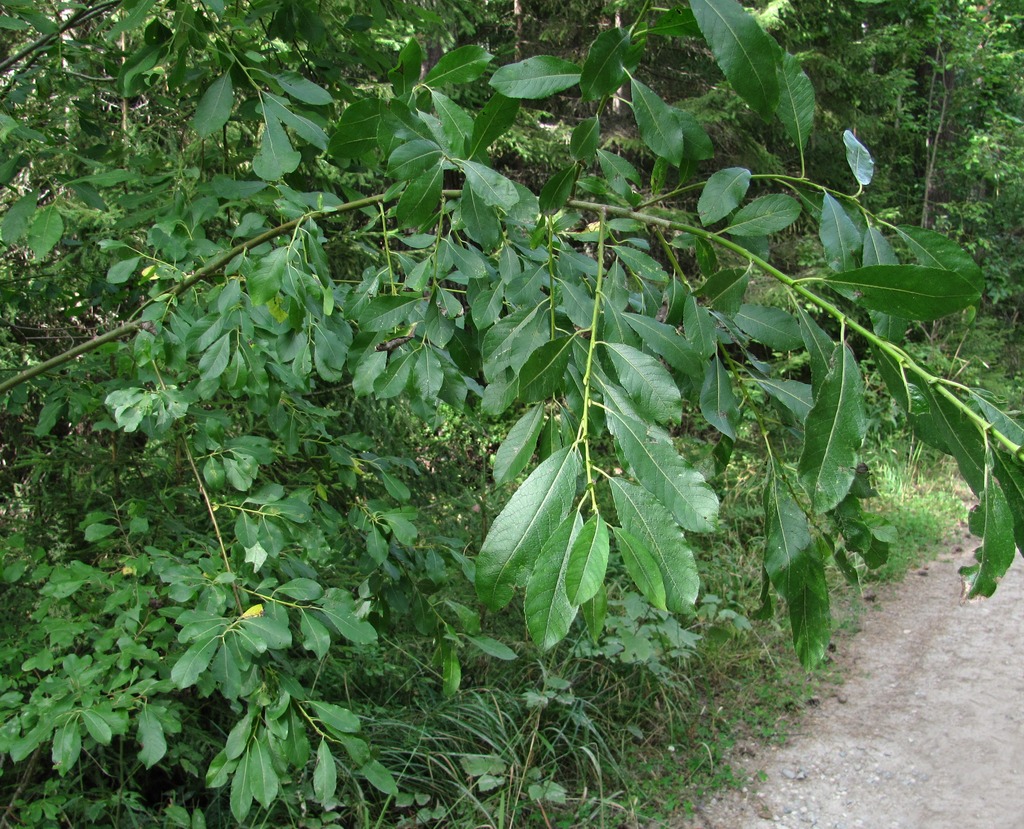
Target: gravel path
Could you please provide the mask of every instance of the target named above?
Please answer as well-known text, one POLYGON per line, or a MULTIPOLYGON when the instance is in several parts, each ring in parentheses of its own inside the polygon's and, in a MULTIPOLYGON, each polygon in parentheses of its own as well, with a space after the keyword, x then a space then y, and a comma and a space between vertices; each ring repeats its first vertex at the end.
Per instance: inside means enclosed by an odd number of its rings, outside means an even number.
POLYGON ((875 609, 864 611, 862 631, 841 646, 836 657, 847 680, 811 709, 785 747, 758 747, 730 761, 751 776, 751 783, 741 791, 726 792, 698 806, 696 818, 678 823, 678 829, 1013 829, 1024 826, 1024 562, 1017 561, 992 599, 960 606, 958 566, 969 561, 977 539, 964 538, 954 542, 950 550, 888 593, 881 591, 875 609))

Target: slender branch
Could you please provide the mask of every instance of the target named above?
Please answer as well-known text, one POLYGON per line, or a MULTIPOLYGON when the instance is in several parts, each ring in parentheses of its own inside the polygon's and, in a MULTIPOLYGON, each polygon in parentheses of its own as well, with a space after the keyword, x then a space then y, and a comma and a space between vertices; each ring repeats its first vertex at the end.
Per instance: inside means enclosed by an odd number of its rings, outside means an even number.
MULTIPOLYGON (((311 212, 264 232, 229 249, 198 270, 193 275, 164 293, 146 302, 139 310, 140 314, 154 304, 178 297, 196 285, 216 274, 237 256, 279 236, 292 231, 307 220, 349 212, 380 203, 383 199, 382 194, 352 201, 332 208, 311 212)), ((141 318, 122 325, 79 345, 67 350, 0 383, 0 396, 24 383, 108 344, 132 335, 149 323, 141 318)))
POLYGON ((903 368, 910 371, 954 405, 984 434, 992 435, 1015 456, 1024 461, 1024 445, 1018 444, 970 408, 947 387, 947 381, 923 368, 909 354, 851 318, 835 305, 806 288, 803 284, 731 240, 713 232, 695 226, 661 217, 637 212, 627 207, 612 206, 570 198, 567 206, 601 215, 614 215, 629 218, 655 228, 659 227, 686 232, 732 251, 788 287, 797 294, 862 337, 894 360, 903 368))
POLYGON ((109 0, 96 6, 80 10, 73 15, 65 24, 55 31, 42 36, 28 45, 18 53, 0 62, 0 73, 4 73, 11 67, 35 52, 42 49, 52 41, 58 38, 66 31, 108 10, 120 5, 121 0, 109 0))

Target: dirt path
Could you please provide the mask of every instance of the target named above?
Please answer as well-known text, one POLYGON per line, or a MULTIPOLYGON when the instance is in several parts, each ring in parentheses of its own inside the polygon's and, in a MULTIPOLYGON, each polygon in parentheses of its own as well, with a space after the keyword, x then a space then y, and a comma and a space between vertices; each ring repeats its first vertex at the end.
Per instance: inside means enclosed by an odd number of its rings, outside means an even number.
POLYGON ((847 679, 809 712, 785 747, 756 749, 731 761, 753 777, 745 790, 728 792, 699 806, 696 819, 679 823, 678 829, 980 829, 1016 829, 1024 826, 1024 564, 1018 559, 991 600, 960 606, 958 566, 969 561, 977 539, 954 542, 951 550, 888 593, 880 591, 878 612, 865 610, 862 631, 841 645, 836 657, 847 679))

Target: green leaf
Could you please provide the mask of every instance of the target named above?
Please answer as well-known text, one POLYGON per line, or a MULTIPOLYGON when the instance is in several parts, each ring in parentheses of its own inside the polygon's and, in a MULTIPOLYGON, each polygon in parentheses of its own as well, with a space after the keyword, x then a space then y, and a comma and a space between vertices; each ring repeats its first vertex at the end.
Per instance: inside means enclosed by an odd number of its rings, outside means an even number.
POLYGON ((209 666, 220 640, 217 636, 206 639, 202 639, 193 643, 177 661, 171 671, 171 681, 180 689, 188 688, 195 684, 199 677, 209 666))
POLYGON ((392 81, 395 97, 402 97, 409 93, 419 81, 421 75, 423 58, 422 48, 415 38, 411 38, 400 51, 397 64, 388 74, 388 79, 392 81))
POLYGON ((363 775, 372 785, 384 794, 394 796, 398 794, 398 787, 391 773, 377 760, 371 760, 359 768, 359 773, 363 775))
POLYGON ((245 769, 248 780, 248 787, 253 796, 264 808, 268 808, 277 797, 279 786, 279 779, 273 767, 272 758, 272 751, 269 745, 266 731, 262 731, 258 737, 250 742, 246 753, 241 760, 239 770, 245 769))
POLYGON ((573 130, 570 139, 570 153, 574 160, 587 163, 591 162, 595 156, 599 144, 600 134, 600 123, 597 115, 581 121, 573 130))
POLYGON ((28 229, 38 201, 39 191, 31 191, 17 200, 5 213, 0 228, 0 238, 6 245, 12 245, 24 236, 28 229))
POLYGON ((390 156, 387 169, 387 175, 401 181, 409 181, 419 176, 429 169, 440 165, 442 154, 441 148, 433 141, 425 139, 415 139, 398 146, 390 156))
POLYGON ((285 270, 288 263, 289 251, 288 247, 280 247, 273 250, 258 261, 255 267, 246 277, 246 283, 248 292, 253 305, 265 305, 278 295, 283 284, 285 270))
POLYGON ((646 426, 626 411, 621 397, 612 388, 606 388, 608 427, 618 443, 634 477, 668 509, 677 523, 686 530, 697 532, 711 532, 715 527, 715 520, 718 510, 718 499, 701 474, 680 457, 672 445, 652 435, 646 426))
POLYGON ((467 142, 473 130, 474 124, 472 116, 461 107, 449 98, 441 93, 435 91, 430 94, 434 108, 441 123, 447 142, 447 147, 453 155, 461 156, 465 153, 467 142))
POLYGON ((544 98, 573 86, 580 80, 580 71, 577 65, 553 56, 538 56, 499 68, 491 78, 490 83, 494 88, 509 98, 520 99, 537 99, 544 98))
POLYGON ((856 265, 855 253, 863 247, 860 233, 841 205, 829 193, 824 194, 819 231, 819 236, 825 252, 828 265, 832 270, 843 272, 853 269, 856 265))
POLYGON ((725 231, 733 236, 759 237, 780 231, 788 227, 799 218, 801 211, 800 203, 786 194, 772 194, 761 197, 746 205, 733 216, 725 231))
POLYGON ((337 735, 357 734, 360 729, 360 722, 358 717, 347 709, 332 703, 316 700, 311 700, 307 703, 314 711, 317 717, 326 727, 337 735))
POLYGON ((293 111, 285 99, 269 93, 264 93, 261 97, 263 113, 270 118, 275 118, 285 125, 289 127, 304 140, 322 150, 326 150, 328 145, 328 139, 326 134, 320 126, 310 119, 293 111))
POLYGON ((664 580, 652 553, 647 549, 643 542, 623 528, 613 528, 619 552, 628 572, 634 583, 652 606, 661 610, 666 610, 666 590, 664 580))
POLYGON ((301 154, 293 149, 292 145, 280 121, 274 117, 264 112, 264 127, 259 151, 253 160, 253 172, 265 181, 277 181, 297 168, 301 160, 301 154))
POLYGON ((738 313, 750 281, 750 271, 746 268, 728 268, 716 272, 709 276, 699 288, 693 293, 697 296, 703 297, 712 308, 728 316, 733 316, 738 313))
POLYGON ((587 520, 574 541, 570 550, 570 558, 565 574, 565 584, 566 594, 570 603, 575 606, 582 605, 595 597, 603 586, 608 561, 610 545, 608 528, 600 514, 594 514, 587 520))
POLYGON ((438 164, 410 181, 406 187, 396 207, 396 216, 402 228, 417 228, 428 222, 439 208, 442 194, 443 176, 442 166, 438 164))
POLYGON ((1024 555, 1024 464, 1017 460, 1000 452, 992 452, 993 459, 994 473, 1001 487, 1004 496, 1008 504, 1013 521, 1014 535, 1018 550, 1024 555))
MULTIPOLYGON (((467 235, 485 251, 489 251, 496 247, 501 238, 501 225, 495 208, 487 204, 472 184, 468 183, 463 189, 460 202, 462 219, 467 235)), ((478 322, 476 312, 473 319, 478 322)), ((500 302, 500 297, 496 301, 500 302)))
POLYGON ((318 603, 319 608, 328 622, 343 636, 356 645, 366 645, 375 643, 377 639, 377 632, 373 625, 357 616, 353 598, 347 591, 336 588, 329 588, 322 599, 318 603))
POLYGON ((862 260, 864 266, 879 265, 897 265, 899 261, 889 243, 879 230, 870 225, 865 232, 862 260))
POLYGON ((373 332, 390 331, 409 320, 410 315, 423 300, 422 293, 403 293, 396 295, 381 295, 373 298, 365 308, 359 318, 359 326, 361 330, 373 332))
POLYGON ((480 46, 474 45, 466 45, 444 54, 422 80, 423 84, 430 87, 439 87, 450 84, 464 84, 473 81, 483 73, 490 62, 493 56, 480 46))
POLYGON ((623 83, 626 77, 625 63, 630 44, 630 32, 619 27, 603 31, 592 43, 586 60, 583 66, 579 82, 583 101, 595 100, 614 93, 623 83))
POLYGON ((227 368, 232 352, 231 347, 233 335, 229 332, 221 336, 203 355, 199 361, 198 368, 201 378, 207 381, 219 378, 227 368))
POLYGON ((544 407, 539 405, 531 408, 514 425, 496 453, 493 471, 494 480, 497 485, 504 484, 519 474, 525 469, 533 455, 543 425, 544 407))
POLYGON ((303 647, 315 654, 318 659, 323 659, 328 653, 331 642, 330 635, 325 625, 307 613, 303 612, 300 618, 300 629, 303 647))
POLYGON ((487 205, 500 208, 505 211, 511 210, 519 200, 520 196, 513 182, 493 169, 485 165, 470 161, 460 161, 467 182, 487 205))
POLYGON ((986 468, 985 487, 980 498, 980 503, 971 512, 969 523, 972 534, 983 539, 983 543, 975 550, 974 557, 978 564, 962 567, 959 571, 964 583, 965 598, 970 599, 981 597, 990 597, 995 591, 999 582, 1015 558, 1014 524, 1011 510, 1002 490, 991 476, 991 468, 986 468))
POLYGON ((490 608, 496 610, 508 604, 529 558, 536 555, 545 541, 565 517, 575 497, 577 480, 581 470, 581 461, 578 451, 571 446, 554 453, 536 468, 512 497, 494 521, 482 546, 476 564, 476 586, 479 597, 490 608))
POLYGON ((984 286, 984 278, 980 267, 972 257, 955 242, 939 233, 922 228, 909 226, 901 226, 896 229, 900 237, 908 246, 919 263, 931 268, 939 268, 956 272, 962 279, 973 287, 979 297, 984 286))
POLYGON ((52 204, 37 211, 30 225, 28 232, 27 243, 37 260, 45 257, 57 244, 61 240, 64 230, 63 220, 56 206, 52 204))
POLYGON ((813 85, 802 68, 798 59, 787 52, 783 57, 779 73, 780 101, 777 114, 788 135, 802 152, 806 146, 810 134, 813 128, 815 109, 815 99, 813 85))
POLYGON ((799 349, 803 344, 800 326, 792 315, 780 308, 747 304, 743 304, 734 318, 738 327, 753 339, 777 351, 783 352, 799 349))
POLYGON ((502 643, 490 637, 485 636, 467 635, 467 640, 484 653, 492 657, 505 661, 513 661, 518 658, 514 650, 502 643))
POLYGON ((634 79, 632 83, 632 104, 635 118, 642 140, 657 155, 664 158, 674 166, 679 166, 683 157, 684 144, 683 125, 677 109, 668 105, 652 90, 642 83, 634 79))
POLYGON ((813 405, 813 400, 811 386, 795 380, 781 380, 765 377, 759 377, 755 379, 759 386, 770 395, 781 403, 795 415, 800 422, 804 422, 813 405))
POLYGON ((687 545, 681 532, 666 508, 643 488, 618 478, 612 478, 610 482, 619 522, 622 528, 642 544, 656 562, 664 583, 665 591, 665 608, 673 612, 692 612, 699 590, 699 578, 692 550, 687 545))
POLYGON ((764 492, 765 532, 765 568, 774 587, 787 603, 795 648, 802 664, 808 668, 817 665, 824 656, 830 637, 830 617, 828 592, 823 563, 812 542, 806 517, 773 470, 766 484, 764 492))
POLYGON ((565 385, 565 375, 569 362, 575 337, 563 336, 547 342, 533 353, 522 368, 519 379, 520 399, 526 403, 538 402, 556 395, 565 385))
POLYGON ((377 147, 377 131, 383 105, 379 99, 371 98, 358 101, 346 107, 339 120, 337 127, 328 144, 327 152, 334 158, 339 160, 359 157, 377 147))
POLYGON ((452 697, 457 693, 461 684, 462 671, 455 642, 446 637, 440 644, 440 655, 442 671, 442 692, 445 697, 452 697))
POLYGON ((979 499, 987 486, 988 474, 986 466, 986 442, 972 420, 957 406, 934 388, 925 386, 920 389, 921 396, 927 401, 928 409, 927 423, 931 426, 932 435, 924 435, 925 439, 934 444, 934 440, 928 439, 934 435, 940 439, 939 448, 953 456, 956 460, 961 473, 979 499))
POLYGON ((847 129, 843 135, 847 161, 856 181, 862 186, 870 185, 874 172, 874 161, 866 147, 862 145, 853 132, 847 129))
POLYGON ((234 93, 230 73, 227 72, 210 85, 200 100, 193 121, 193 127, 202 139, 222 129, 229 119, 234 105, 234 93))
POLYGON ((579 515, 574 513, 564 519, 544 542, 526 585, 524 605, 528 630, 535 643, 543 650, 548 650, 565 637, 576 615, 577 609, 569 600, 566 592, 565 579, 579 515))
POLYGON ((674 326, 659 322, 646 316, 628 313, 622 314, 627 323, 640 338, 645 346, 666 362, 669 366, 690 378, 703 379, 703 362, 700 357, 674 326))
POLYGON ((751 172, 745 168, 731 167, 716 172, 707 181, 698 200, 698 215, 703 225, 707 226, 718 221, 726 216, 739 206, 746 194, 751 180, 751 172))
POLYGON ((716 357, 707 364, 699 399, 699 405, 702 414, 709 424, 732 440, 736 440, 736 429, 740 421, 740 416, 735 395, 732 389, 729 374, 719 359, 716 357))
POLYGON ((489 146, 512 126, 520 107, 519 101, 496 92, 491 98, 476 117, 470 142, 468 158, 476 160, 484 160, 483 156, 489 146))
POLYGON ((312 81, 293 71, 287 71, 269 76, 278 83, 283 91, 293 99, 314 106, 325 106, 333 103, 334 99, 330 92, 312 81))
POLYGON ((539 205, 542 212, 546 214, 553 214, 561 210, 571 195, 580 171, 580 165, 575 163, 558 171, 551 176, 543 187, 539 197, 539 205))
POLYGON ((825 512, 835 507, 846 495, 854 478, 857 461, 857 453, 867 429, 867 420, 864 407, 864 387, 855 358, 849 347, 841 344, 835 347, 830 361, 831 367, 823 383, 816 387, 814 405, 806 419, 804 444, 798 466, 800 480, 811 497, 814 509, 818 512, 825 512))
POLYGON ((602 582, 596 595, 581 606, 581 612, 585 620, 590 637, 596 644, 603 629, 607 611, 607 593, 604 585, 602 582))
POLYGON ((317 751, 317 759, 313 775, 313 792, 318 801, 325 806, 334 799, 337 783, 337 765, 327 740, 322 739, 317 751))
POLYGON ((105 746, 110 744, 113 735, 110 725, 100 716, 94 711, 90 709, 82 709, 81 714, 82 720, 90 736, 98 743, 105 746))
POLYGON ((658 422, 676 422, 680 419, 682 401, 679 389, 668 372, 659 361, 631 346, 621 343, 605 342, 601 343, 609 354, 622 386, 642 414, 658 422))
POLYGON ((166 754, 167 745, 161 720, 149 705, 143 708, 136 721, 137 727, 137 739, 141 746, 138 754, 138 758, 148 770, 157 764, 166 754))
POLYGON ((751 15, 736 0, 691 0, 690 5, 698 25, 728 81, 750 106, 766 120, 774 113, 779 103, 778 67, 781 59, 781 51, 776 42, 764 32, 751 15))
POLYGON ((913 320, 931 321, 971 306, 979 301, 980 293, 974 282, 959 272, 917 265, 873 265, 825 277, 823 282, 855 291, 856 302, 866 308, 913 320))
POLYGON ((67 714, 60 725, 55 730, 52 743, 51 758, 54 766, 62 777, 68 773, 76 764, 81 752, 81 723, 79 718, 73 714, 67 714))

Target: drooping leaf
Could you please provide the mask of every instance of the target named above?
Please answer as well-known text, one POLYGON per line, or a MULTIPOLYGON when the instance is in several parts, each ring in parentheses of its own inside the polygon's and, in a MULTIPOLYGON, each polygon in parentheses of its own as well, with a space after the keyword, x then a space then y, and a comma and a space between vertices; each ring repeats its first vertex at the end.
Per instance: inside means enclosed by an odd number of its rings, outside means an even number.
POLYGON ((825 252, 827 264, 832 270, 841 272, 848 271, 856 267, 856 253, 862 249, 863 245, 860 233, 839 202, 826 192, 824 195, 819 230, 819 236, 825 252))
POLYGON ((677 523, 686 530, 697 532, 709 532, 713 530, 718 509, 718 499, 701 474, 683 459, 670 444, 653 438, 644 424, 629 414, 628 406, 614 389, 606 388, 608 427, 618 443, 634 477, 668 509, 677 523))
POLYGON ((193 126, 200 137, 205 137, 219 131, 229 120, 234 103, 234 93, 230 73, 226 72, 210 85, 199 102, 193 121, 193 126))
POLYGON ((788 227, 799 218, 801 211, 800 204, 793 198, 784 194, 771 194, 759 198, 739 210, 732 218, 725 231, 733 236, 752 237, 760 237, 775 233, 788 227))
POLYGON ((797 417, 798 421, 803 422, 813 405, 813 397, 811 387, 807 384, 795 380, 758 377, 757 384, 765 391, 793 413, 797 417))
POLYGON ((265 808, 269 807, 277 797, 279 786, 279 778, 273 766, 272 755, 266 732, 264 730, 258 737, 250 741, 247 751, 243 756, 240 765, 240 770, 243 766, 248 777, 249 789, 256 801, 265 808))
POLYGON ((678 421, 681 414, 681 395, 678 387, 662 364, 652 357, 624 343, 604 342, 604 346, 610 356, 623 387, 641 413, 657 422, 678 421))
POLYGON ((493 471, 495 483, 499 485, 507 482, 523 471, 528 464, 535 450, 537 441, 543 424, 544 414, 544 407, 540 405, 531 408, 514 425, 496 453, 493 471))
MULTIPOLYGON (((472 183, 467 183, 462 192, 460 203, 462 220, 468 236, 480 246, 482 250, 489 251, 496 247, 501 238, 501 227, 496 208, 486 203, 485 199, 479 194, 472 183)), ((496 290, 498 307, 500 311, 500 291, 496 290)), ((474 303, 474 319, 478 321, 477 317, 476 306, 474 303)))
POLYGON ((301 161, 301 154, 294 150, 284 128, 278 119, 265 112, 264 125, 259 151, 253 160, 253 171, 264 181, 276 181, 295 170, 301 161))
POLYGON ((141 746, 138 755, 138 759, 147 769, 151 768, 163 758, 167 750, 167 746, 163 727, 158 716, 148 704, 140 713, 136 721, 137 727, 137 739, 141 746))
POLYGON ((780 101, 777 113, 788 135, 802 152, 805 148, 813 127, 815 108, 814 88, 810 80, 802 68, 798 59, 787 52, 783 57, 779 73, 780 101))
POLYGON ((327 151, 334 158, 339 160, 359 157, 372 150, 377 146, 377 126, 380 121, 383 104, 379 99, 367 98, 358 101, 346 107, 339 120, 335 131, 329 141, 327 151))
POLYGON ((862 186, 870 185, 874 172, 874 161, 870 153, 857 138, 852 131, 846 129, 843 135, 847 161, 856 181, 862 186))
POLYGON ((573 130, 570 140, 570 152, 575 161, 589 162, 593 160, 598 147, 600 135, 600 123, 597 115, 581 121, 573 130))
POLYGON ((498 68, 489 82, 493 87, 508 98, 523 99, 537 99, 544 98, 573 86, 580 80, 580 71, 577 65, 565 60, 550 56, 537 56, 498 68))
POLYGON ((738 314, 750 280, 750 271, 746 268, 727 268, 715 272, 709 276, 694 294, 705 299, 710 306, 721 313, 731 316, 738 314))
POLYGON ((439 87, 449 84, 464 84, 474 80, 483 73, 493 57, 481 46, 470 44, 455 49, 443 55, 421 81, 425 86, 439 87))
POLYGON ((583 101, 595 100, 615 92, 624 82, 626 75, 625 62, 630 44, 630 35, 628 29, 614 28, 602 32, 593 42, 581 72, 580 85, 583 101))
POLYGON ((868 226, 864 239, 862 262, 865 267, 873 265, 897 265, 899 261, 887 239, 876 227, 868 226))
POLYGON ((520 196, 512 181, 488 166, 470 161, 462 161, 461 165, 465 173, 467 182, 486 204, 506 211, 511 210, 519 200, 520 196))
POLYGON ((543 187, 539 197, 539 204, 541 211, 548 215, 560 211, 571 195, 580 171, 579 165, 575 163, 554 173, 543 187))
POLYGON ((593 599, 602 588, 607 567, 610 545, 608 528, 600 514, 594 514, 586 522, 575 539, 570 550, 570 559, 565 575, 565 587, 567 596, 571 604, 578 606, 593 599))
POLYGON ((418 177, 426 171, 440 165, 442 151, 436 142, 425 139, 415 139, 398 146, 391 155, 388 162, 387 175, 401 181, 408 181, 418 177))
POLYGON ((520 102, 496 92, 475 118, 472 136, 470 141, 468 158, 481 161, 488 147, 511 127, 520 108, 520 102))
POLYGON ((563 336, 550 341, 534 351, 523 367, 520 375, 519 394, 522 401, 528 403, 542 401, 555 395, 565 386, 565 374, 572 352, 575 337, 563 336))
POLYGON ((613 528, 618 549, 628 572, 634 583, 643 595, 652 606, 661 610, 667 609, 666 589, 663 576, 653 555, 642 541, 623 528, 613 528))
POLYGON ((478 596, 487 606, 495 610, 505 606, 512 598, 514 586, 519 582, 523 570, 568 512, 575 495, 577 481, 581 468, 579 452, 571 446, 554 453, 537 467, 516 492, 493 522, 477 558, 476 585, 478 596))
POLYGON ((1014 536, 1018 550, 1024 555, 1024 462, 997 451, 992 453, 993 457, 994 474, 1000 485, 1003 494, 1008 505, 1013 522, 1014 536))
POLYGON ((867 429, 863 384, 855 358, 848 346, 839 343, 831 355, 829 372, 821 384, 816 384, 814 405, 806 419, 804 444, 798 466, 800 479, 811 498, 814 509, 818 512, 825 512, 836 506, 846 495, 853 481, 857 462, 857 453, 867 429))
POLYGON ((679 110, 666 104, 654 91, 634 78, 632 82, 632 102, 634 114, 641 137, 646 145, 658 156, 664 158, 675 167, 682 162, 684 145, 683 125, 678 115, 679 110))
POLYGON ((400 199, 396 208, 396 216, 401 227, 418 228, 428 221, 439 207, 442 193, 443 177, 442 165, 438 164, 409 182, 400 199))
POLYGON ((676 328, 643 315, 627 313, 623 315, 627 323, 640 338, 643 344, 674 369, 691 378, 703 379, 703 361, 683 336, 679 335, 676 328))
POLYGON ((708 423, 732 440, 736 440, 736 430, 740 421, 740 414, 728 371, 717 357, 706 364, 705 374, 700 393, 699 403, 701 412, 708 423))
POLYGON ((1014 521, 1008 502, 998 484, 991 474, 991 468, 986 468, 985 487, 980 497, 980 503, 972 510, 969 521, 971 533, 982 539, 982 543, 973 554, 977 564, 961 567, 959 572, 964 581, 965 595, 967 599, 992 596, 999 582, 1015 559, 1014 521))
POLYGON ((746 194, 751 180, 751 172, 745 168, 733 167, 717 171, 707 181, 698 200, 698 215, 703 225, 713 224, 726 216, 739 206, 746 194))
POLYGON ((910 226, 901 226, 896 229, 901 239, 909 248, 920 264, 932 268, 939 268, 955 272, 980 295, 983 288, 983 275, 980 267, 970 255, 951 239, 935 231, 923 228, 910 226))
POLYGON ((793 316, 781 308, 748 304, 743 304, 734 318, 738 327, 756 341, 780 352, 795 350, 804 344, 799 324, 793 316))
POLYGON ((535 643, 543 650, 548 650, 565 637, 577 613, 577 606, 570 602, 566 590, 565 580, 573 544, 580 519, 578 514, 574 513, 564 519, 544 542, 526 585, 524 605, 528 630, 535 643))
POLYGON ((779 103, 778 69, 781 59, 781 50, 775 41, 765 33, 751 15, 735 0, 691 0, 690 6, 700 29, 709 45, 719 66, 732 86, 748 104, 766 120, 774 113, 779 103))
POLYGON ((974 283, 959 272, 916 265, 873 265, 826 276, 824 282, 853 291, 856 302, 866 308, 913 320, 931 321, 974 305, 980 298, 980 292, 974 283))
POLYGON ((441 124, 447 143, 446 147, 450 153, 460 157, 465 154, 467 143, 474 129, 473 117, 464 109, 447 96, 437 91, 432 91, 431 96, 435 111, 441 124))
POLYGON ((802 664, 809 668, 818 664, 824 656, 830 637, 829 599, 823 563, 811 541, 807 518, 774 472, 769 477, 764 490, 765 534, 765 568, 774 587, 787 603, 795 648, 802 664))
POLYGON ((986 468, 986 442, 973 421, 937 388, 922 386, 919 392, 927 403, 928 413, 926 419, 928 428, 922 437, 928 442, 935 443, 932 438, 938 438, 938 448, 952 455, 957 462, 961 474, 977 496, 981 499, 988 475, 986 468))
POLYGON ((332 801, 335 795, 337 782, 337 765, 327 740, 323 738, 317 751, 317 759, 313 775, 313 790, 314 794, 321 804, 325 805, 332 801))
POLYGON ((35 214, 28 229, 27 242, 37 260, 45 257, 61 240, 64 230, 64 223, 61 215, 56 205, 51 204, 38 210, 35 214))
POLYGON ((641 487, 618 478, 612 478, 610 482, 619 524, 640 542, 653 558, 661 574, 665 589, 665 607, 672 612, 692 612, 699 590, 699 578, 693 553, 669 512, 657 499, 641 487))

